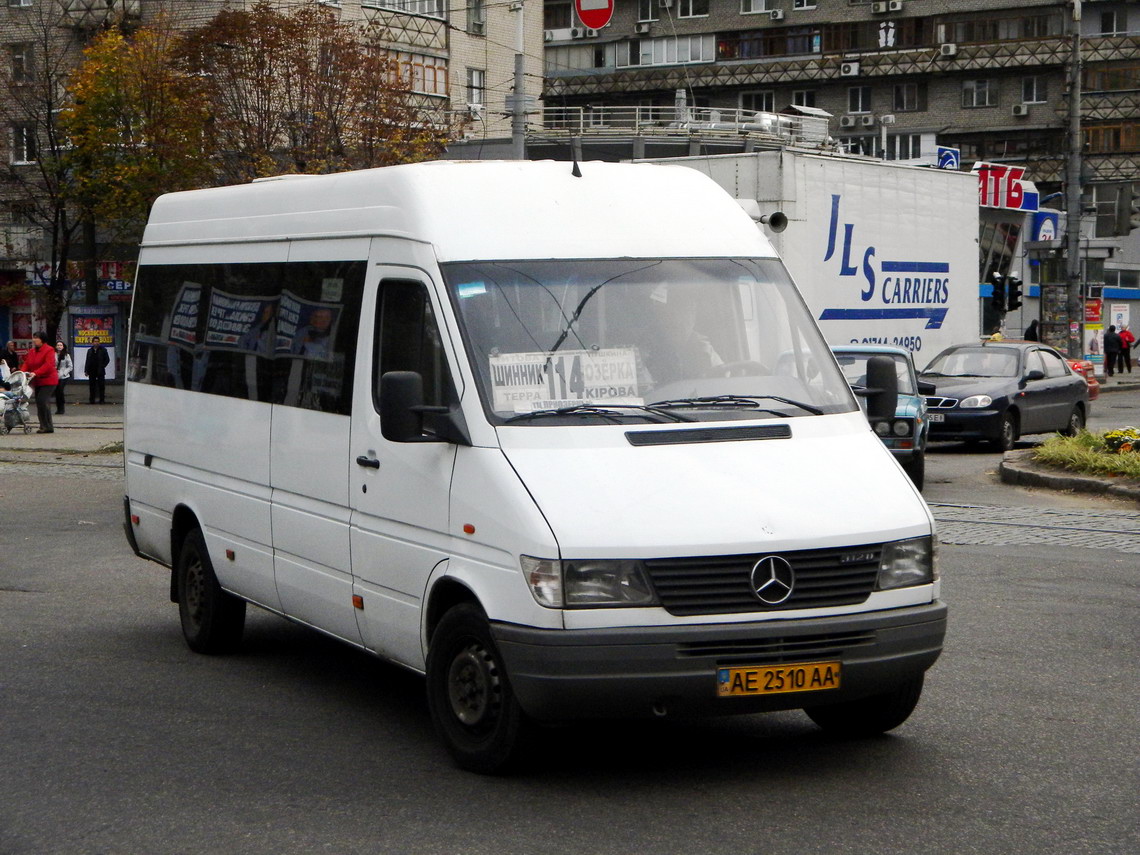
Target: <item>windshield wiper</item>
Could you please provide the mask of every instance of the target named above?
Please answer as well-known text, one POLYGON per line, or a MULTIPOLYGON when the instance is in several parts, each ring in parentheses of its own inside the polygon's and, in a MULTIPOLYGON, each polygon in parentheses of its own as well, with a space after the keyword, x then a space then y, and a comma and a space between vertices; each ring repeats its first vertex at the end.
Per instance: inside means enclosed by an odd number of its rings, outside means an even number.
POLYGON ((775 401, 799 408, 815 415, 822 415, 823 411, 815 406, 783 397, 772 395, 719 395, 715 396, 694 397, 653 402, 650 406, 656 408, 691 408, 714 407, 747 407, 771 413, 777 415, 786 415, 778 411, 758 406, 757 402, 763 400, 775 401))
POLYGON ((535 418, 571 415, 594 415, 611 417, 632 414, 624 411, 634 411, 648 413, 672 422, 694 422, 694 419, 661 409, 654 405, 610 404, 583 403, 558 408, 542 409, 515 415, 504 420, 505 425, 535 418))

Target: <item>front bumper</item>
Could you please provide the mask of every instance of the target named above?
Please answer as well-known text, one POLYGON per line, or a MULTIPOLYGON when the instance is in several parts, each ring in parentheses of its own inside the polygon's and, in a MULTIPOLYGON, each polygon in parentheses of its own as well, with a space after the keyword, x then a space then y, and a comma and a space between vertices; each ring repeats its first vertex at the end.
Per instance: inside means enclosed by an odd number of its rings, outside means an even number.
POLYGON ((589 630, 546 630, 501 623, 491 625, 519 704, 531 716, 546 721, 617 716, 628 717, 746 713, 819 705, 879 694, 926 671, 940 655, 946 626, 946 605, 937 602, 929 605, 818 619, 589 630), (717 667, 777 664, 836 660, 842 663, 842 689, 751 697, 718 698, 716 678, 717 667))
POLYGON ((1000 438, 1002 410, 994 409, 952 409, 939 412, 945 417, 943 422, 930 422, 930 440, 995 440, 1000 438))

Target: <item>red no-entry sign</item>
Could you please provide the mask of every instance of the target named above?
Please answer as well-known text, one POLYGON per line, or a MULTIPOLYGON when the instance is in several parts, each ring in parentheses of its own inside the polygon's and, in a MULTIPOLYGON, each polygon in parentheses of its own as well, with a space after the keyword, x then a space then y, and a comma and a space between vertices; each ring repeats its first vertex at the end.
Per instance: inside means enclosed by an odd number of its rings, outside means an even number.
POLYGON ((587 28, 600 29, 609 23, 613 14, 614 0, 575 0, 575 9, 580 20, 587 28))

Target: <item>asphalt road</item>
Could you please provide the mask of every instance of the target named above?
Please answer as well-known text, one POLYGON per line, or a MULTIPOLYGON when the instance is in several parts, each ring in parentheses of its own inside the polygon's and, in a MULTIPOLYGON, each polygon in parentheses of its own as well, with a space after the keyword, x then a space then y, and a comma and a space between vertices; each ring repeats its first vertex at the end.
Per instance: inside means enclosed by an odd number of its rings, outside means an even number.
MULTIPOLYGON (((1140 534, 1128 534, 1136 512, 1083 497, 1069 528, 1104 520, 1124 531, 1117 546, 1091 549, 1036 540, 1025 492, 996 485, 984 497, 1028 542, 944 545, 940 563, 952 618, 944 656, 930 673, 924 698, 912 719, 890 736, 848 743, 825 738, 799 712, 691 723, 609 723, 550 730, 521 775, 489 779, 455 770, 431 731, 420 679, 262 612, 252 611, 243 652, 223 659, 194 655, 183 645, 164 570, 133 558, 121 533, 121 483, 103 473, 6 470, 0 466, 0 775, 0 851, 1 855, 223 853, 771 853, 1134 853, 1140 850, 1138 799, 1140 534)), ((950 451, 934 455, 984 467, 983 457, 950 451)))

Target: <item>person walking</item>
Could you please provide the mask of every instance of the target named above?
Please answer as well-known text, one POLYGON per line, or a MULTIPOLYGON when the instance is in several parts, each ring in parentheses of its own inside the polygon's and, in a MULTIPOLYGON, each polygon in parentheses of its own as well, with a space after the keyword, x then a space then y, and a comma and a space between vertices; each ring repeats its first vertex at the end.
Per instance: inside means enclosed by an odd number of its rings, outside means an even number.
POLYGON ((1115 325, 1110 325, 1103 338, 1103 345, 1104 361, 1107 377, 1111 379, 1116 369, 1117 363, 1121 358, 1122 341, 1120 335, 1117 333, 1115 325))
POLYGON ((1131 375, 1131 350, 1136 346, 1136 339, 1127 326, 1122 326, 1119 334, 1122 346, 1121 353, 1121 374, 1125 370, 1131 375))
POLYGON ((110 360, 109 354, 102 344, 100 339, 96 338, 87 353, 84 367, 89 383, 89 401, 92 405, 105 403, 105 384, 106 370, 110 360))
POLYGON ((73 369, 73 361, 63 340, 56 343, 56 367, 59 380, 54 395, 57 415, 65 415, 65 402, 64 391, 67 381, 72 377, 73 369))
POLYGON ((32 346, 26 354, 20 369, 33 375, 30 384, 35 391, 35 397, 39 426, 38 433, 54 433, 54 427, 52 417, 52 399, 58 379, 55 350, 47 341, 47 333, 35 333, 32 339, 32 346))
POLYGON ((4 350, 0 352, 0 361, 4 361, 7 365, 10 372, 17 370, 20 363, 20 357, 16 350, 15 341, 8 341, 5 346, 4 350))
POLYGON ((1024 339, 1030 341, 1039 341, 1039 324, 1037 318, 1031 321, 1029 327, 1024 332, 1024 339))

